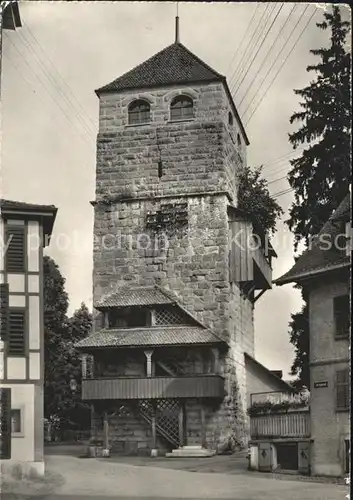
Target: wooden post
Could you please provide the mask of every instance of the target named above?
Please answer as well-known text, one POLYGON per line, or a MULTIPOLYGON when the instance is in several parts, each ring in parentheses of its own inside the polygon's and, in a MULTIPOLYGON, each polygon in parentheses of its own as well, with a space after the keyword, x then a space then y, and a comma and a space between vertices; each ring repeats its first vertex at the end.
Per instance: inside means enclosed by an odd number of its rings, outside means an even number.
POLYGON ((81 359, 82 375, 82 379, 86 379, 87 377, 87 355, 83 355, 81 359))
POLYGON ((156 457, 157 455, 157 439, 156 420, 156 403, 154 400, 152 403, 153 412, 152 413, 151 420, 152 438, 151 457, 156 457))
POLYGON ((104 412, 103 434, 103 456, 109 456, 109 427, 108 416, 107 412, 104 412))
POLYGON ((214 358, 214 368, 213 370, 215 374, 219 374, 219 349, 217 348, 212 348, 212 350, 214 358))
POLYGON ((184 403, 182 402, 180 402, 179 417, 179 447, 185 446, 184 445, 184 438, 185 440, 184 433, 184 403))
POLYGON ((153 350, 148 350, 144 351, 144 352, 147 359, 147 377, 152 377, 153 372, 152 365, 152 360, 153 350))
POLYGON ((201 444, 203 448, 206 448, 206 429, 205 414, 205 410, 204 405, 202 399, 200 399, 201 417, 201 444))
POLYGON ((105 312, 104 313, 104 328, 108 329, 109 327, 109 315, 107 311, 105 312))

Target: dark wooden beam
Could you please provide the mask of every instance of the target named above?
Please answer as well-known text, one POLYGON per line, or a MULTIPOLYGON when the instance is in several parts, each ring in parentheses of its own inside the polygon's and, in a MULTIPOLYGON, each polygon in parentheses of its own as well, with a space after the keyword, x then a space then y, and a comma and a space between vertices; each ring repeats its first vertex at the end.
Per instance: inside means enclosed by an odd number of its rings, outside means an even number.
POLYGON ((200 400, 201 418, 201 443, 202 447, 206 448, 206 427, 205 412, 205 408, 202 399, 200 400))
POLYGON ((184 446, 184 442, 185 438, 184 433, 184 404, 181 400, 180 402, 179 417, 179 445, 180 447, 184 446))

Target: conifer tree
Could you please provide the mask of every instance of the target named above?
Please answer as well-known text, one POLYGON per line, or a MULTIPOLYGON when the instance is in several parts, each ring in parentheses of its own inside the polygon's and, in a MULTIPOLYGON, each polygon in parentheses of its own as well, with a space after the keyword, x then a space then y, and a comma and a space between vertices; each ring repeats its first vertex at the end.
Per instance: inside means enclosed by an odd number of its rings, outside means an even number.
POLYGON ((301 144, 307 143, 308 147, 303 152, 301 156, 291 161, 292 168, 288 175, 289 184, 294 190, 295 199, 290 211, 290 218, 286 221, 295 237, 295 250, 302 239, 307 245, 310 237, 318 232, 348 192, 351 179, 350 156, 351 113, 351 93, 350 88, 351 56, 344 45, 350 26, 349 22, 342 20, 340 8, 334 4, 331 12, 324 12, 324 21, 316 24, 319 29, 331 31, 329 48, 311 49, 312 54, 320 58, 318 64, 307 66, 307 71, 316 73, 317 78, 303 89, 293 91, 302 98, 300 105, 302 110, 294 113, 290 119, 290 123, 300 122, 300 128, 289 136, 289 140, 295 150, 301 144))
MULTIPOLYGON (((295 251, 302 240, 308 246, 311 237, 318 232, 349 191, 351 180, 350 151, 351 135, 351 92, 350 88, 351 66, 351 55, 345 45, 350 26, 349 22, 342 20, 340 7, 334 5, 331 12, 324 12, 324 21, 316 24, 319 29, 331 31, 329 47, 310 50, 312 54, 320 58, 318 64, 307 66, 307 72, 316 72, 316 79, 303 89, 293 91, 302 98, 300 105, 302 110, 293 114, 290 120, 291 124, 299 122, 300 126, 297 131, 289 135, 289 140, 295 150, 298 145, 306 143, 307 147, 299 157, 291 161, 292 168, 288 176, 289 183, 294 191, 294 200, 287 223, 295 238, 295 251)), ((304 304, 302 310, 292 316, 289 328, 290 340, 295 348, 295 357, 290 374, 298 376, 297 385, 310 387, 309 372, 309 323, 307 298, 302 290, 304 304)))

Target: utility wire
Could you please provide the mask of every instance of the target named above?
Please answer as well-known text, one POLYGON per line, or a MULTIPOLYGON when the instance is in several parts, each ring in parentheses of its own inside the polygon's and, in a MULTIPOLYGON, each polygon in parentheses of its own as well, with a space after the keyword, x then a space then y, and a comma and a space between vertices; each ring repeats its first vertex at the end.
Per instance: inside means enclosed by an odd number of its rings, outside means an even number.
POLYGON ((19 39, 33 55, 39 63, 41 68, 44 75, 48 80, 59 95, 68 105, 71 111, 76 117, 85 131, 86 132, 91 135, 92 131, 80 114, 71 100, 67 96, 58 83, 52 76, 48 70, 47 66, 43 62, 40 58, 31 44, 23 32, 19 32, 19 39))
MULTIPOLYGON (((264 36, 259 44, 258 48, 251 60, 246 71, 241 80, 235 92, 236 93, 238 92, 241 86, 250 70, 252 66, 252 65, 263 46, 263 44, 268 36, 280 13, 283 8, 284 4, 285 3, 281 3, 280 7, 271 23, 264 36)), ((274 7, 271 13, 271 15, 274 10, 274 7)))
POLYGON ((305 31, 317 10, 315 6, 314 10, 306 23, 299 36, 296 40, 287 56, 286 57, 283 61, 275 75, 270 84, 267 88, 265 92, 257 105, 251 114, 246 123, 247 124, 249 123, 252 117, 255 113, 259 107, 271 87, 282 69, 284 65, 291 55, 297 44, 305 31))
POLYGON ((304 9, 301 14, 286 40, 282 48, 273 61, 272 65, 271 65, 266 74, 262 80, 257 90, 246 109, 245 110, 243 116, 245 115, 261 89, 261 88, 266 80, 270 74, 275 65, 279 59, 280 56, 286 47, 297 27, 300 23, 302 18, 309 6, 307 5, 304 9))
POLYGON ((276 44, 278 39, 289 21, 295 10, 298 4, 294 4, 283 25, 282 26, 275 39, 271 46, 267 52, 265 57, 262 62, 262 63, 247 88, 239 104, 239 106, 241 105, 252 86, 255 80, 257 79, 258 75, 263 67, 269 55, 272 51, 276 44))
POLYGON ((229 85, 231 88, 232 84, 233 86, 232 81, 236 84, 238 80, 240 75, 241 75, 245 64, 248 59, 248 57, 249 49, 251 53, 253 49, 254 40, 256 36, 262 21, 266 13, 266 12, 269 8, 269 4, 266 4, 265 8, 258 23, 257 24, 253 33, 246 48, 244 53, 240 61, 238 66, 234 71, 229 81, 229 85))
POLYGON ((245 29, 243 36, 240 43, 237 48, 230 63, 228 68, 227 73, 229 72, 233 63, 235 59, 241 52, 242 47, 248 33, 249 33, 250 27, 256 15, 256 13, 259 8, 261 4, 257 3, 250 21, 245 29))
POLYGON ((49 56, 44 50, 42 46, 38 40, 28 26, 24 22, 23 25, 28 31, 34 42, 39 48, 43 55, 46 59, 56 75, 61 81, 76 102, 80 109, 83 114, 85 114, 85 118, 91 123, 93 130, 95 130, 96 126, 95 122, 90 118, 85 109, 80 102, 77 97, 72 90, 53 63, 49 56))
POLYGON ((78 129, 76 125, 66 111, 60 104, 56 99, 54 95, 50 92, 47 84, 42 81, 40 77, 36 74, 31 66, 24 56, 10 38, 6 32, 5 37, 7 40, 13 47, 17 53, 24 61, 26 65, 34 74, 37 79, 44 89, 53 100, 58 107, 62 112, 71 125, 73 125, 77 132, 84 141, 92 148, 92 142, 87 139, 86 136, 82 135, 82 130, 78 129))

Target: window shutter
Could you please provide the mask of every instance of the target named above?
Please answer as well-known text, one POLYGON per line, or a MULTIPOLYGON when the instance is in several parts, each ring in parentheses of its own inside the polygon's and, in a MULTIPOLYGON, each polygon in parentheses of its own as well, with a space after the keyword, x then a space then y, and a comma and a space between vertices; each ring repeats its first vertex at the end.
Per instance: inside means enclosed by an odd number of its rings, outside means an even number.
POLYGON ((0 286, 0 338, 3 340, 7 340, 8 336, 9 322, 9 288, 7 283, 2 283, 0 286))
POLYGON ((25 272, 25 230, 24 226, 6 226, 6 240, 7 244, 6 259, 6 270, 8 273, 15 272, 25 272))
POLYGON ((7 388, 0 388, 0 459, 11 459, 11 389, 7 388))
POLYGON ((348 294, 343 296, 339 296, 334 298, 334 314, 336 327, 335 332, 336 336, 349 336, 350 316, 350 311, 349 298, 348 294))
POLYGON ((349 373, 348 369, 344 369, 346 370, 341 370, 336 372, 336 405, 337 409, 342 410, 349 410, 349 373))
POLYGON ((15 355, 20 356, 25 354, 25 311, 10 311, 9 318, 9 334, 8 351, 9 355, 15 355))

